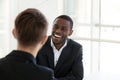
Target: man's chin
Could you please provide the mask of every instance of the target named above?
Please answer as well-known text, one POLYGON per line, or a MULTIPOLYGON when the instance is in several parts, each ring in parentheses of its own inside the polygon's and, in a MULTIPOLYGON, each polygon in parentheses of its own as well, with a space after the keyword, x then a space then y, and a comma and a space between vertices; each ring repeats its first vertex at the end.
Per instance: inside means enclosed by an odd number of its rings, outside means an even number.
POLYGON ((56 45, 60 45, 62 43, 59 41, 55 40, 52 42, 56 45))
POLYGON ((53 42, 57 43, 56 42, 58 43, 61 42, 61 38, 52 37, 53 42))

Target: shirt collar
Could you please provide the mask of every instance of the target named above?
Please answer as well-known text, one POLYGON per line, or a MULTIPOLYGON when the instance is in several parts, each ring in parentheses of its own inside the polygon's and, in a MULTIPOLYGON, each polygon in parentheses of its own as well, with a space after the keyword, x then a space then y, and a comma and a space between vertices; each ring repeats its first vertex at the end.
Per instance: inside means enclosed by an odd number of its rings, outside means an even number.
MULTIPOLYGON (((55 49, 56 49, 56 48, 52 40, 52 37, 51 40, 51 47, 55 49)), ((66 48, 67 43, 67 39, 64 44, 60 49, 60 50, 64 48, 65 46, 66 48)))

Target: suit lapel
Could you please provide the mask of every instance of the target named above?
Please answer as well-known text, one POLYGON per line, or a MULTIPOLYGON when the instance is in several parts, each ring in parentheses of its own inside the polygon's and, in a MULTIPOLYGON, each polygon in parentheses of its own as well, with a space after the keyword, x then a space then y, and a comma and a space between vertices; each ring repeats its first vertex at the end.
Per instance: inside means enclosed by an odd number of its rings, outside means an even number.
POLYGON ((52 37, 49 36, 47 43, 48 46, 46 50, 47 50, 48 53, 47 54, 48 63, 50 68, 54 69, 54 55, 53 50, 50 44, 50 38, 52 37))
POLYGON ((49 66, 50 66, 50 68, 54 69, 54 55, 53 51, 52 51, 48 49, 48 53, 47 57, 49 66))
POLYGON ((63 49, 59 58, 58 62, 55 67, 55 75, 57 71, 58 73, 60 69, 63 65, 65 61, 70 54, 69 55, 70 51, 70 47, 67 43, 67 46, 63 49))

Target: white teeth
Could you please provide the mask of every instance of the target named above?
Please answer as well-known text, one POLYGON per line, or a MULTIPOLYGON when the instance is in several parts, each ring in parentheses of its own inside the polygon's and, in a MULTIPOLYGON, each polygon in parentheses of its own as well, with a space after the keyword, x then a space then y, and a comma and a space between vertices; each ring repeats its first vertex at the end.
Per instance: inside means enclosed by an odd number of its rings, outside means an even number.
POLYGON ((55 34, 54 36, 57 37, 62 37, 60 36, 55 34))

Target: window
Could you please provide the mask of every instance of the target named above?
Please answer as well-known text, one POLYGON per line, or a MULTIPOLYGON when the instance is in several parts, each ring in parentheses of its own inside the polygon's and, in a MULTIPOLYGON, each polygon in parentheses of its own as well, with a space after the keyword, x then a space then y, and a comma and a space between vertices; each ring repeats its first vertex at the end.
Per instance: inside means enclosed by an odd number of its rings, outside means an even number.
POLYGON ((118 61, 120 61, 119 55, 120 56, 119 52, 120 44, 120 36, 119 38, 120 32, 120 9, 120 1, 118 0, 65 0, 64 3, 64 14, 66 14, 72 17, 74 21, 74 31, 72 36, 70 37, 72 38, 83 45, 83 58, 85 73, 85 75, 96 72, 105 72, 114 73, 118 73, 120 74, 119 70, 120 64, 118 61))
POLYGON ((120 64, 118 61, 120 60, 119 56, 120 56, 119 52, 120 53, 119 47, 120 49, 120 36, 119 38, 120 32, 120 9, 119 11, 120 7, 120 1, 118 0, 101 0, 101 39, 106 40, 105 42, 101 42, 101 48, 100 65, 101 63, 100 67, 100 71, 105 72, 118 74, 118 73, 120 74, 119 70, 120 64))
POLYGON ((8 50, 9 46, 8 48, 9 43, 8 39, 9 41, 8 36, 8 19, 9 15, 8 17, 9 10, 8 9, 9 5, 8 2, 9 4, 8 0, 0 0, 0 11, 1 9, 0 16, 0 58, 7 54, 8 50))

